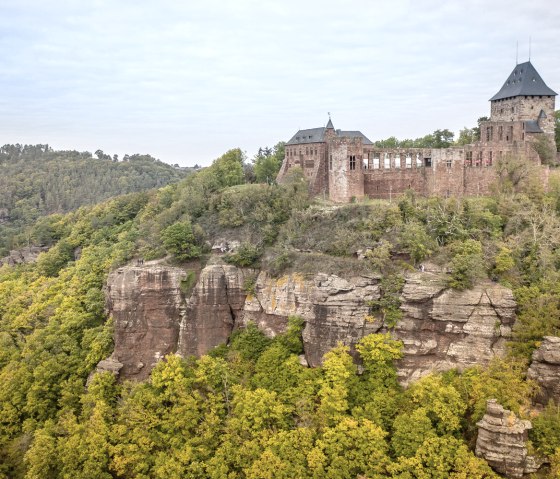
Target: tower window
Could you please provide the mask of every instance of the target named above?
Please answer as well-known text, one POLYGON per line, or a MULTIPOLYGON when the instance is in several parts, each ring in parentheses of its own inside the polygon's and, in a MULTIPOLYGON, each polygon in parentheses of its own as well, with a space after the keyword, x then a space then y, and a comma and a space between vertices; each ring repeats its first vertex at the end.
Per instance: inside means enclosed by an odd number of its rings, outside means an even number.
POLYGON ((333 163, 332 154, 330 154, 329 157, 329 169, 332 170, 333 168, 333 163))
POLYGON ((354 155, 350 155, 349 158, 349 169, 351 170, 355 170, 356 168, 356 156, 354 155))
POLYGON ((451 168, 452 166, 452 159, 448 159, 450 158, 446 159, 446 166, 447 168, 451 168))

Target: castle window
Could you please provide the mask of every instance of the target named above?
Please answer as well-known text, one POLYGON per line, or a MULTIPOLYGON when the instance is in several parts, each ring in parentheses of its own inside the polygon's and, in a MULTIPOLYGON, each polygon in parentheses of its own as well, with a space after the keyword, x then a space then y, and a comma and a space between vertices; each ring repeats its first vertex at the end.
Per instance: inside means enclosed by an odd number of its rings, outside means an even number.
POLYGON ((465 166, 468 167, 472 167, 473 153, 472 151, 468 151, 467 153, 466 151, 465 166))
POLYGON ((493 137, 493 128, 492 126, 488 126, 486 130, 486 141, 492 141, 493 137))
POLYGON ((422 160, 420 156, 420 153, 417 153, 416 156, 416 167, 418 168, 422 167, 422 160))
POLYGON ((329 157, 329 169, 332 170, 333 168, 333 163, 332 154, 330 154, 329 157))
POLYGON ((391 161, 389 153, 385 153, 384 160, 384 169, 390 169, 391 165, 391 161))
POLYGON ((509 141, 513 141, 513 126, 509 126, 509 141))
POLYGON ((412 158, 410 154, 407 154, 405 160, 406 168, 408 169, 412 168, 412 158))
POLYGON ((452 166, 452 159, 448 158, 447 160, 446 158, 446 166, 447 168, 451 168, 452 166))
POLYGON ((373 168, 375 169, 379 169, 380 167, 380 161, 379 154, 374 154, 373 161, 373 168))
POLYGON ((307 155, 309 154, 309 150, 308 147, 306 147, 305 152, 306 156, 307 155))
POLYGON ((489 155, 487 163, 487 166, 492 166, 493 162, 493 151, 489 151, 489 155))
POLYGON ((349 169, 351 170, 355 170, 356 168, 356 156, 354 155, 350 155, 349 158, 349 169))
POLYGON ((401 161, 400 154, 396 154, 394 164, 396 169, 402 168, 401 167, 401 161))
POLYGON ((424 166, 427 167, 431 167, 432 165, 432 159, 430 158, 424 158, 424 166))
POLYGON ((367 170, 368 168, 368 159, 367 155, 364 155, 363 162, 363 169, 367 170))

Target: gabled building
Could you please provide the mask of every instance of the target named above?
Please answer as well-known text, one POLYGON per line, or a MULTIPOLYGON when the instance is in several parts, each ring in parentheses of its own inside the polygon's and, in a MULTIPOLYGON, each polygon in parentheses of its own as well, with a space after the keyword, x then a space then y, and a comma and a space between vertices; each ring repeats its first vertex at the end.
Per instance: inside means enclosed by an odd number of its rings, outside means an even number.
POLYGON ((354 198, 390 198, 411 189, 420 194, 454 196, 487 194, 496 177, 495 163, 507 155, 520 155, 530 160, 540 169, 544 182, 549 168, 544 167, 533 145, 542 136, 555 150, 554 135, 555 122, 554 117, 556 93, 546 85, 532 64, 528 62, 516 65, 500 90, 490 99, 491 105, 490 120, 480 123, 481 139, 473 144, 442 149, 394 148, 378 148, 360 131, 336 130, 330 118, 325 127, 300 130, 287 143, 284 161, 278 176, 280 182, 293 167, 301 167, 310 184, 311 194, 328 196, 332 201, 347 202, 354 198))

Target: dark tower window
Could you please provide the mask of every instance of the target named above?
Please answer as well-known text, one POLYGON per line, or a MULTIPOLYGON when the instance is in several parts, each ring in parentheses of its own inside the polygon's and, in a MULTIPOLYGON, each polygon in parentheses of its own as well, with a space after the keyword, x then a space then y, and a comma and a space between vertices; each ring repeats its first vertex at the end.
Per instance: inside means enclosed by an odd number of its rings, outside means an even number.
POLYGON ((332 154, 330 154, 329 157, 329 169, 332 170, 333 168, 333 163, 332 154))
POLYGON ((467 153, 466 151, 465 166, 469 167, 472 167, 473 153, 472 151, 468 151, 467 153))
POLYGON ((356 168, 356 157, 355 155, 351 155, 350 157, 349 155, 349 169, 351 170, 355 170, 356 168))

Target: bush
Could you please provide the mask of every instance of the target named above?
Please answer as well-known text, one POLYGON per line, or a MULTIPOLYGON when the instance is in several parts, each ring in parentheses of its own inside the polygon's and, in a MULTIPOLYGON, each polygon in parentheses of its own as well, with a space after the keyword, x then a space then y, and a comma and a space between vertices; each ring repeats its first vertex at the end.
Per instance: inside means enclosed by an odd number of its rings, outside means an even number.
POLYGON ((457 241, 451 244, 450 249, 453 255, 451 263, 451 278, 449 282, 449 286, 456 289, 468 289, 472 287, 475 281, 484 275, 483 259, 482 252, 482 244, 478 241, 470 239, 463 241, 457 241))
POLYGON ((255 266, 262 254, 261 249, 257 246, 247 242, 243 242, 235 253, 228 254, 224 256, 224 260, 229 263, 241 267, 248 267, 255 266))
POLYGON ((175 256, 178 260, 182 261, 199 257, 201 254, 201 248, 195 244, 195 238, 190 221, 186 220, 185 221, 177 222, 164 229, 161 233, 161 239, 166 250, 175 256))

